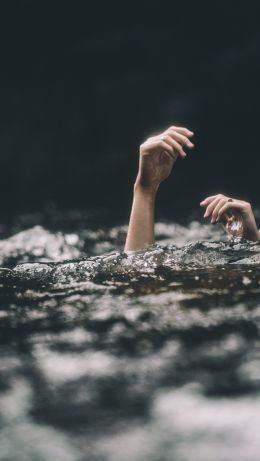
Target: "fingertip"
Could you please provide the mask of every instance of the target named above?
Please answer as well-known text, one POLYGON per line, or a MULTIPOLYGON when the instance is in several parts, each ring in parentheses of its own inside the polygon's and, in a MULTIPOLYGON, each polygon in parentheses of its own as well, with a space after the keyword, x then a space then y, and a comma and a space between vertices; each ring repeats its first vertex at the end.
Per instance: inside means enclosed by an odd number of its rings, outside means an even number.
POLYGON ((188 155, 182 150, 181 151, 180 149, 179 154, 182 158, 184 158, 188 155))

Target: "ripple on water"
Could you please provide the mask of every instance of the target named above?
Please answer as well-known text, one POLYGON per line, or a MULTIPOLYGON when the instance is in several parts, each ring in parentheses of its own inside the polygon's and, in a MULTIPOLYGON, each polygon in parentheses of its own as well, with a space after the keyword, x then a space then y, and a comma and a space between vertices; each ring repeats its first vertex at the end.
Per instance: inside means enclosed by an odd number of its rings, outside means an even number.
POLYGON ((134 461, 187 461, 197 459, 201 461, 257 461, 260 447, 258 432, 259 421, 260 359, 259 335, 260 321, 260 252, 257 244, 226 242, 221 231, 193 222, 187 228, 173 224, 159 223, 156 228, 159 243, 145 250, 127 255, 120 252, 125 235, 126 226, 105 229, 85 229, 70 233, 52 232, 38 226, 3 240, 0 245, 1 263, 4 267, 0 272, 0 345, 0 461, 57 460, 79 461, 88 459, 109 461, 134 461))

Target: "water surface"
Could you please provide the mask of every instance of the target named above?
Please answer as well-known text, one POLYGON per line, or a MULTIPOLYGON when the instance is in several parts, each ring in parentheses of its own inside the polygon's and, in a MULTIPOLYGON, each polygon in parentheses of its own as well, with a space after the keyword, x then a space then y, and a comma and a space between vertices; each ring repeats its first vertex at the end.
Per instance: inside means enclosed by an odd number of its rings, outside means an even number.
POLYGON ((122 251, 127 226, 103 227, 94 219, 83 221, 69 215, 61 225, 51 223, 36 226, 27 218, 6 231, 0 244, 1 281, 0 333, 1 347, 0 368, 0 461, 43 461, 51 459, 70 461, 96 460, 101 461, 205 461, 258 460, 260 448, 258 429, 260 422, 260 356, 259 337, 260 315, 260 246, 246 242, 228 242, 219 228, 202 225, 194 220, 184 227, 171 222, 156 224, 157 244, 144 251, 126 255, 122 251))

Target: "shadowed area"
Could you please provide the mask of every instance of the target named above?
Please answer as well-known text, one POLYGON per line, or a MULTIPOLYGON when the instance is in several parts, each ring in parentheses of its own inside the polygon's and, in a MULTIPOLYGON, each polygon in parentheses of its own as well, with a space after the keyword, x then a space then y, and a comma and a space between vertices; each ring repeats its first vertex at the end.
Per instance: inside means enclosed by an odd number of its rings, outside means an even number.
POLYGON ((79 1, 69 2, 52 1, 40 2, 11 0, 2 3, 0 36, 3 44, 0 79, 2 107, 0 125, 1 174, 0 195, 6 197, 0 208, 7 213, 15 210, 38 209, 47 201, 54 201, 64 208, 79 207, 112 206, 120 216, 126 217, 133 180, 136 172, 138 147, 148 135, 172 124, 182 124, 194 130, 196 149, 185 162, 179 162, 177 173, 163 186, 159 200, 160 209, 167 213, 177 213, 182 216, 184 211, 194 209, 203 197, 220 190, 232 196, 237 195, 258 201, 258 169, 253 166, 258 164, 259 86, 259 3, 253 0, 248 7, 242 1, 186 2, 165 1, 162 5, 153 0, 122 5, 117 2, 92 4, 79 1))

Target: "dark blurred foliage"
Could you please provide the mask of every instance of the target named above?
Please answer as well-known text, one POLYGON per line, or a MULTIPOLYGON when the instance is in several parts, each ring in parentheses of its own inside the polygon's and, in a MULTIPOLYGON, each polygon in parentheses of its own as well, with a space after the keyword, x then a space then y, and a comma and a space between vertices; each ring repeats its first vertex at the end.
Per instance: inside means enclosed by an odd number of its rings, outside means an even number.
POLYGON ((162 213, 179 214, 195 208, 205 195, 220 191, 244 197, 259 205, 259 104, 260 50, 259 1, 164 1, 114 2, 9 0, 1 3, 0 11, 1 59, 0 77, 1 99, 1 122, 0 126, 1 172, 0 188, 2 213, 39 209, 46 203, 54 202, 61 208, 116 208, 119 216, 126 217, 130 206, 132 186, 137 166, 138 145, 151 133, 174 123, 184 124, 196 132, 196 150, 184 161, 179 163, 173 176, 163 186, 157 203, 162 213))

